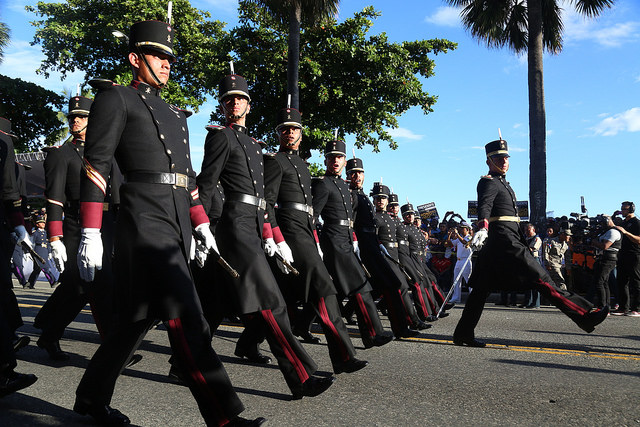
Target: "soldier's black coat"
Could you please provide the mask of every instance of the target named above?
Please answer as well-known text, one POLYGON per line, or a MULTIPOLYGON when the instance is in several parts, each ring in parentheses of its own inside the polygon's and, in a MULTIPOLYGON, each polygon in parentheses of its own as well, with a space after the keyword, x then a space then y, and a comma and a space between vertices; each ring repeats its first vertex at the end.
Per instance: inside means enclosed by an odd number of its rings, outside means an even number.
POLYGON ((281 151, 273 155, 264 156, 265 178, 265 193, 267 201, 268 217, 272 228, 279 227, 285 240, 291 249, 294 257, 294 265, 300 273, 298 277, 290 275, 283 277, 282 281, 291 285, 287 291, 295 293, 300 300, 307 301, 311 290, 316 298, 336 294, 335 288, 328 271, 317 251, 314 233, 313 217, 307 213, 299 210, 288 208, 273 209, 276 203, 281 205, 291 201, 312 207, 311 176, 306 163, 297 153, 290 150, 281 151))

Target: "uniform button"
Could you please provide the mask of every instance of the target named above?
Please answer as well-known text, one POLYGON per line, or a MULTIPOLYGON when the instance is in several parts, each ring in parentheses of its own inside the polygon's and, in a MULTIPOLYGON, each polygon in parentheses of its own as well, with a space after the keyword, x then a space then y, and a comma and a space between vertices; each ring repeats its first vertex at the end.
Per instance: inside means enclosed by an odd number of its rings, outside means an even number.
POLYGON ((172 150, 168 149, 166 151, 168 155, 169 153, 169 155, 173 153, 170 151, 172 150))
POLYGON ((186 131, 186 130, 183 126, 182 129, 183 132, 186 131))
POLYGON ((172 189, 177 189, 176 185, 171 186, 174 188, 172 189))
POLYGON ((146 98, 145 96, 141 94, 141 98, 143 99, 147 99, 146 98))
POLYGON ((149 106, 148 108, 151 110, 153 110, 153 107, 149 106))
POLYGON ((161 134, 160 137, 163 141, 165 138, 163 134, 161 134))
POLYGON ((155 122, 158 126, 159 125, 159 121, 157 120, 155 120, 155 122))
POLYGON ((187 144, 187 140, 185 139, 183 139, 183 143, 186 144, 187 144))
POLYGON ((173 169, 175 168, 175 164, 172 163, 171 166, 172 170, 173 169))
POLYGON ((189 172, 189 168, 187 168, 186 170, 187 174, 189 172))
POLYGON ((189 159, 189 154, 186 154, 186 158, 189 159))
POLYGON ((257 183, 257 181, 255 180, 253 182, 255 186, 257 183))

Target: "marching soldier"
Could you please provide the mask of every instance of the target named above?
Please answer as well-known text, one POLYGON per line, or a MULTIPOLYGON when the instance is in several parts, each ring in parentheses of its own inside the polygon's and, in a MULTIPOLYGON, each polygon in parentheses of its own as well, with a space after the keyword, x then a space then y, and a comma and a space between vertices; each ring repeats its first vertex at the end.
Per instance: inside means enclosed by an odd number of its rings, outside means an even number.
POLYGON ((484 347, 485 343, 475 339, 474 331, 482 313, 485 302, 492 289, 512 289, 517 285, 537 290, 570 318, 581 328, 587 332, 592 332, 595 326, 602 322, 608 314, 608 306, 601 309, 594 309, 592 304, 578 295, 561 289, 552 281, 550 276, 533 256, 518 225, 519 219, 516 206, 516 195, 505 178, 509 167, 508 143, 500 138, 485 145, 487 161, 489 168, 489 174, 481 178, 477 186, 478 198, 478 222, 480 229, 476 234, 488 234, 487 241, 480 251, 468 284, 472 290, 467 301, 461 318, 454 332, 453 340, 455 345, 467 345, 473 347, 484 347))
MULTIPOLYGON (((0 258, 2 262, 0 270, 0 398, 31 385, 38 379, 34 374, 22 374, 15 371, 17 364, 15 355, 16 347, 26 345, 29 341, 28 336, 15 342, 15 330, 23 324, 13 288, 8 254, 13 250, 13 244, 10 239, 8 228, 3 225, 0 228, 0 258)), ((24 218, 21 208, 21 202, 14 171, 15 154, 12 141, 17 137, 11 133, 11 121, 0 117, 0 181, 1 197, 4 205, 0 212, 0 224, 7 223, 17 235, 18 244, 29 239, 24 223, 24 218)))
POLYGON ((437 320, 433 306, 433 296, 427 291, 429 283, 423 269, 411 255, 409 235, 409 230, 407 226, 398 216, 400 209, 397 194, 391 194, 389 199, 390 201, 387 210, 390 217, 395 221, 396 229, 396 235, 398 246, 398 256, 400 261, 411 278, 412 293, 418 314, 422 320, 431 321, 437 320))
POLYGON ((33 289, 36 281, 41 271, 43 272, 51 287, 55 287, 56 281, 53 274, 46 263, 49 258, 50 250, 47 235, 45 228, 46 224, 46 220, 42 216, 38 216, 35 223, 35 228, 31 235, 32 245, 34 246, 34 250, 45 262, 45 264, 41 264, 38 260, 34 259, 33 262, 34 268, 29 278, 27 287, 33 289))
POLYGON ((397 222, 387 212, 387 207, 390 195, 389 187, 375 182, 372 192, 376 211, 374 217, 378 239, 381 244, 380 248, 383 252, 386 260, 390 261, 389 266, 395 271, 396 275, 402 278, 402 286, 401 291, 406 311, 411 320, 412 325, 416 325, 422 329, 426 329, 432 326, 422 323, 429 315, 426 303, 426 296, 417 281, 407 272, 406 266, 400 263, 399 258, 399 244, 397 240, 397 222), (409 299, 409 282, 412 286, 413 305, 409 299), (417 313, 419 310, 421 318, 417 313))
POLYGON ((330 356, 335 373, 354 372, 365 367, 369 363, 356 358, 354 348, 341 315, 334 284, 321 258, 319 245, 313 222, 311 179, 307 164, 299 155, 298 151, 302 137, 302 128, 300 111, 287 107, 279 112, 277 130, 281 148, 277 154, 265 156, 265 189, 268 217, 276 245, 286 242, 291 249, 295 267, 299 272, 299 276, 287 275, 278 275, 283 295, 295 305, 298 301, 309 302, 317 314, 326 337, 330 356))
POLYGON ((220 108, 225 117, 227 126, 209 126, 201 172, 197 179, 200 197, 206 211, 210 214, 222 211, 215 230, 220 254, 240 275, 236 278, 229 278, 228 287, 232 292, 236 308, 246 327, 236 346, 236 355, 243 356, 245 351, 255 354, 255 345, 264 333, 294 398, 299 399, 305 396, 317 396, 331 386, 336 377, 321 377, 313 376, 318 367, 292 333, 286 309, 286 305, 266 258, 265 251, 278 251, 287 261, 292 262, 291 250, 282 241, 277 247, 274 242, 263 249, 261 237, 267 239, 274 237, 270 224, 265 218, 267 203, 265 199, 263 153, 259 143, 247 135, 246 117, 250 110, 250 98, 247 81, 241 76, 232 74, 222 78, 219 87, 220 108), (224 192, 224 203, 221 210, 215 205, 220 202, 217 187, 218 181, 224 192))
POLYGON ((378 239, 373 205, 362 189, 364 181, 364 172, 361 159, 354 158, 347 161, 347 177, 350 181, 350 187, 354 209, 354 215, 355 233, 358 239, 361 257, 364 264, 371 273, 371 280, 375 290, 383 294, 388 308, 389 317, 394 335, 398 338, 416 337, 419 333, 417 329, 425 329, 429 327, 423 322, 415 322, 417 316, 407 292, 408 287, 404 278, 391 266, 391 262, 387 260, 381 244, 378 239))
MULTIPOLYGON (((61 146, 49 148, 44 164, 46 186, 45 191, 47 214, 47 232, 50 244, 52 257, 60 273, 60 284, 39 311, 34 321, 34 327, 43 330, 36 345, 46 351, 52 360, 61 361, 69 359, 69 355, 61 349, 59 342, 66 328, 89 302, 100 337, 105 337, 112 320, 113 304, 113 279, 111 275, 111 250, 104 250, 103 267, 93 284, 88 284, 81 279, 75 257, 80 243, 81 233, 79 220, 80 216, 80 184, 83 166, 82 160, 90 110, 93 101, 89 98, 81 96, 74 96, 69 100, 68 121, 72 138, 61 146)), ((110 248, 113 211, 108 208, 103 218, 105 247, 110 248)), ((36 263, 34 259, 34 271, 36 263)))
POLYGON ((190 160, 186 112, 166 103, 160 95, 169 78, 171 65, 175 60, 173 49, 174 34, 170 25, 156 20, 134 23, 130 31, 128 60, 132 67, 134 79, 129 86, 120 86, 108 81, 93 81, 98 93, 92 108, 84 156, 85 171, 81 184, 81 215, 82 237, 78 257, 81 277, 89 282, 95 278, 95 270, 100 269, 103 250, 100 229, 107 179, 114 157, 126 179, 120 190, 121 199, 116 230, 115 258, 117 322, 92 358, 76 392, 75 412, 92 416, 99 424, 119 425, 131 423, 128 417, 110 406, 116 380, 149 328, 159 319, 165 321, 174 357, 207 425, 260 425, 264 418, 249 421, 237 416, 244 408, 234 390, 223 366, 211 346, 211 333, 204 319, 189 267, 192 233, 197 234, 208 250, 214 247, 207 217, 201 205, 190 160))
POLYGON ((345 142, 336 140, 327 143, 325 147, 325 161, 326 171, 324 176, 312 181, 314 223, 319 224, 320 215, 323 222, 319 240, 323 255, 323 260, 340 294, 349 298, 349 303, 354 307, 362 340, 365 348, 385 345, 393 339, 385 334, 371 292, 372 288, 367 278, 367 273, 358 255, 358 243, 353 232, 352 211, 352 204, 348 186, 340 176, 345 165, 346 155, 345 142))

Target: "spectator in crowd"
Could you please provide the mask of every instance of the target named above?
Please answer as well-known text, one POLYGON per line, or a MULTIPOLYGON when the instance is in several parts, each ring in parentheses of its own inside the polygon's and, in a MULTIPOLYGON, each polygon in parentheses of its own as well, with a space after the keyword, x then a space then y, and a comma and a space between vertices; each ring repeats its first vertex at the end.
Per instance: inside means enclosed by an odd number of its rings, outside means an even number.
POLYGON ((626 201, 621 204, 621 211, 624 218, 623 223, 615 228, 622 234, 622 241, 617 263, 618 296, 620 307, 612 312, 613 315, 625 315, 633 317, 640 317, 640 221, 635 215, 635 206, 633 202, 626 201))
POLYGON ((564 229, 559 232, 557 237, 548 240, 546 245, 544 247, 544 264, 552 279, 558 286, 561 290, 567 290, 566 281, 562 271, 562 267, 566 251, 570 248, 570 240, 572 233, 570 229, 564 229))

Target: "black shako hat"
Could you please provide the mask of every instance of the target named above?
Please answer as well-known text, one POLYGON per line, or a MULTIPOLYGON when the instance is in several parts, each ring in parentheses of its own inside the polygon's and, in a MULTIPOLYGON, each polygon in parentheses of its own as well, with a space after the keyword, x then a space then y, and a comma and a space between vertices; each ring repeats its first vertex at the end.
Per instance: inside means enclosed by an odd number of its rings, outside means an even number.
POLYGON ((220 82, 219 85, 219 93, 218 100, 221 101, 227 96, 232 95, 239 95, 243 96, 247 98, 250 103, 251 99, 249 93, 248 83, 245 78, 239 75, 235 74, 225 76, 220 82))
POLYGON ((376 197, 386 197, 388 198, 390 194, 390 190, 389 187, 378 182, 374 182, 373 187, 371 191, 371 196, 376 197))
POLYGON ((290 126, 302 129, 301 118, 301 113, 297 109, 291 108, 282 108, 278 113, 277 117, 277 121, 276 132, 282 127, 286 127, 290 126))
POLYGON ((139 22, 133 24, 130 29, 129 42, 129 50, 132 52, 138 52, 138 49, 145 50, 151 50, 168 55, 174 59, 176 58, 173 51, 174 34, 172 28, 168 23, 159 21, 152 20, 139 22))
POLYGON ((333 154, 343 155, 346 156, 346 145, 344 141, 336 140, 328 142, 327 143, 325 147, 324 154, 326 156, 333 154))
POLYGON ((406 204, 401 206, 401 212, 403 216, 407 214, 415 214, 415 211, 412 205, 413 204, 408 203, 406 204))
POLYGON ((4 134, 14 139, 14 140, 18 140, 16 135, 12 133, 10 120, 0 117, 0 133, 4 134))
POLYGON ((399 205, 398 196, 399 195, 395 194, 391 193, 389 197, 389 204, 390 206, 395 205, 399 205))
POLYGON ((364 172, 363 163, 362 159, 356 158, 355 157, 346 161, 346 171, 347 173, 352 172, 364 172))
POLYGON ((69 99, 69 105, 67 117, 74 116, 82 116, 84 117, 89 116, 90 110, 93 100, 89 98, 82 96, 75 96, 69 99))
POLYGON ((486 157, 496 156, 500 156, 509 157, 507 141, 501 139, 498 140, 492 141, 485 145, 486 157))

